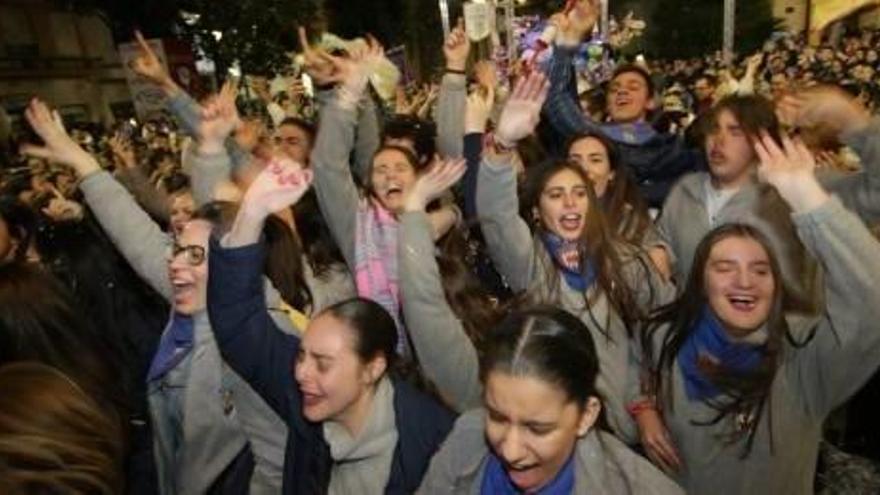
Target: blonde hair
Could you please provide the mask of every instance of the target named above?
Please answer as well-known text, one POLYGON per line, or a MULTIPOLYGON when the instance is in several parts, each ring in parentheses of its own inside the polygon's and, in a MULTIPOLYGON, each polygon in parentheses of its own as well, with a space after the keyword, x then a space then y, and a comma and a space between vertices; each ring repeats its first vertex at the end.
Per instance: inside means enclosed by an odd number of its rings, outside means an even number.
POLYGON ((0 492, 7 494, 54 493, 121 494, 123 486, 122 464, 124 447, 122 428, 114 413, 103 411, 95 400, 71 379, 56 369, 36 362, 19 362, 0 367, 0 492))

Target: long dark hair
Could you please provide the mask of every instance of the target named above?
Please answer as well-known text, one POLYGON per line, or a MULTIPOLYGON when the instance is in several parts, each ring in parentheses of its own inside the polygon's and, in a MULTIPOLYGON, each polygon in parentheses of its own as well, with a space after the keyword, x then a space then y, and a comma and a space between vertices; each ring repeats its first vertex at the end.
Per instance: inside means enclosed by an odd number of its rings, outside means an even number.
POLYGON ((603 135, 595 132, 590 132, 574 136, 566 147, 570 154, 573 144, 585 139, 593 139, 599 142, 605 150, 608 157, 610 168, 615 174, 604 194, 599 200, 607 219, 608 225, 626 241, 638 246, 642 244, 646 234, 653 226, 652 220, 648 213, 647 206, 639 191, 635 181, 628 167, 624 164, 619 152, 613 142, 603 135))
POLYGON ((123 473, 124 431, 114 415, 70 377, 56 369, 37 362, 17 362, 0 367, 0 456, 4 461, 0 469, 0 488, 5 493, 87 493, 108 495, 123 492, 124 478, 123 473))
MULTIPOLYGON (((641 263, 645 274, 650 272, 651 266, 640 249, 624 243, 609 226, 607 219, 601 208, 595 207, 599 204, 595 194, 592 182, 581 166, 571 161, 564 160, 550 162, 537 167, 531 171, 524 186, 522 208, 524 218, 530 217, 534 208, 539 208, 540 198, 548 182, 557 174, 566 170, 574 172, 585 183, 589 205, 586 215, 585 226, 581 235, 580 250, 581 267, 590 261, 596 269, 596 285, 607 298, 610 306, 623 322, 629 334, 634 331, 636 323, 647 317, 647 312, 640 307, 634 290, 624 276, 623 249, 629 249, 634 259, 641 263)), ((559 272, 555 258, 550 253, 548 257, 553 265, 545 271, 551 275, 546 282, 551 301, 539 302, 558 302, 560 298, 559 289, 559 272)), ((611 338, 607 331, 608 321, 603 324, 595 320, 591 308, 601 294, 597 291, 587 291, 584 295, 585 309, 598 328, 606 337, 611 338)), ((534 228, 543 230, 544 226, 535 223, 534 228)), ((544 249, 543 244, 536 249, 544 249)))
MULTIPOLYGON (((0 221, 5 222, 10 239, 14 239, 18 242, 12 255, 12 260, 17 261, 25 261, 28 249, 31 245, 35 234, 37 222, 32 210, 17 200, 17 199, 7 195, 2 195, 0 198, 0 221)), ((4 261, 0 258, 0 262, 4 261)))
POLYGON ((292 207, 296 230, 302 250, 315 277, 321 278, 330 270, 338 266, 344 266, 344 260, 340 250, 334 239, 324 216, 318 204, 317 197, 313 187, 292 207))
MULTIPOLYGON (((302 258, 302 248, 289 226, 276 216, 271 215, 266 218, 263 230, 266 239, 267 253, 264 272, 280 295, 284 302, 305 313, 314 301, 305 279, 302 258)), ((222 235, 231 227, 238 209, 238 204, 215 201, 202 206, 194 213, 193 219, 208 221, 222 235)))
POLYGON ((500 321, 506 310, 512 303, 503 304, 496 300, 477 278, 466 260, 470 257, 468 241, 466 235, 467 231, 466 227, 455 227, 438 242, 439 251, 436 258, 446 301, 455 315, 459 318, 465 332, 473 343, 478 353, 482 352, 486 332, 500 321))
POLYGON ((76 302, 67 289, 52 276, 35 266, 18 263, 11 263, 0 267, 0 365, 14 361, 29 360, 36 361, 55 367, 72 378, 102 405, 121 412, 125 410, 124 388, 122 368, 118 362, 119 353, 103 333, 93 326, 87 316, 75 310, 76 302))
MULTIPOLYGON (((657 310, 646 326, 643 341, 649 388, 648 393, 656 394, 661 409, 665 404, 672 405, 672 380, 674 364, 682 347, 691 335, 708 302, 704 282, 704 273, 713 247, 727 238, 742 238, 754 240, 762 246, 770 261, 770 269, 775 281, 775 289, 770 312, 766 325, 768 335, 762 361, 756 369, 748 372, 738 373, 716 366, 705 370, 710 379, 728 399, 706 401, 717 413, 711 420, 701 425, 716 424, 727 416, 754 412, 754 419, 748 427, 748 438, 743 456, 750 451, 761 416, 770 397, 770 388, 782 358, 783 339, 788 338, 792 342, 784 315, 789 306, 779 264, 766 237, 754 227, 743 224, 727 224, 717 228, 706 235, 696 249, 694 263, 683 292, 675 301, 657 310)), ((735 431, 728 440, 732 442, 740 438, 735 431)))

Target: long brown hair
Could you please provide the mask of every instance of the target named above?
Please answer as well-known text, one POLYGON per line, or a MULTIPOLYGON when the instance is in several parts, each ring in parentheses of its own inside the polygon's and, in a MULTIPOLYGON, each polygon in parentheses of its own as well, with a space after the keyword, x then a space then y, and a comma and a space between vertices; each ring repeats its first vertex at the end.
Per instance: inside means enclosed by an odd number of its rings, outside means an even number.
POLYGON ((0 367, 0 489, 8 494, 53 493, 81 493, 114 495, 123 492, 123 432, 120 424, 113 415, 106 414, 101 406, 73 380, 56 369, 36 362, 19 362, 0 367))
MULTIPOLYGON (((702 426, 716 424, 727 416, 754 412, 754 418, 748 428, 748 438, 743 456, 750 451, 765 405, 769 401, 770 389, 782 356, 784 337, 797 346, 789 334, 784 314, 790 307, 784 286, 780 266, 766 237, 756 228, 743 224, 727 224, 717 228, 706 235, 696 249, 694 263, 683 292, 675 301, 657 310, 647 325, 642 339, 649 387, 648 393, 656 394, 660 407, 672 403, 672 388, 673 366, 683 345, 692 334, 708 302, 704 280, 704 274, 713 246, 726 239, 735 237, 755 240, 767 253, 776 286, 766 326, 768 335, 762 361, 755 370, 744 373, 735 373, 720 367, 706 370, 711 380, 728 399, 710 400, 706 403, 718 413, 702 426)), ((732 442, 740 438, 735 431, 728 440, 732 442)))
MULTIPOLYGON (((601 294, 605 294, 614 312, 620 317, 630 334, 634 331, 636 323, 648 316, 640 306, 634 289, 624 276, 623 250, 627 250, 634 260, 642 264, 645 273, 650 273, 651 266, 641 249, 624 242, 611 228, 595 194, 592 182, 579 164, 565 160, 543 164, 532 170, 525 183, 521 208, 525 219, 540 203, 540 198, 548 182, 559 173, 565 170, 573 171, 586 185, 589 206, 586 215, 585 225, 580 240, 580 256, 581 266, 592 262, 596 275, 596 285, 601 291, 591 290, 584 293, 585 308, 593 322, 606 337, 610 338, 607 329, 610 322, 598 322, 594 316, 591 308, 601 294)), ((540 302, 558 302, 560 298, 559 289, 559 269, 552 253, 548 253, 552 267, 548 265, 546 272, 550 274, 547 287, 551 301, 540 302)), ((541 230, 546 229, 537 220, 533 228, 541 230)), ((536 249, 544 249, 542 244, 536 249)))
POLYGON ((470 258, 466 227, 455 227, 438 242, 439 252, 436 258, 442 282, 445 298, 453 312, 460 320, 465 332, 474 344, 480 356, 483 350, 486 331, 501 321, 509 304, 503 304, 491 295, 480 282, 467 262, 470 258))
POLYGON ((648 213, 647 206, 639 191, 631 172, 624 163, 614 143, 602 134, 592 132, 575 135, 569 142, 566 148, 570 154, 573 145, 584 139, 593 139, 599 142, 605 150, 608 157, 610 168, 615 174, 599 203, 603 208, 608 224, 626 241, 635 245, 641 245, 647 232, 653 227, 653 221, 648 213))

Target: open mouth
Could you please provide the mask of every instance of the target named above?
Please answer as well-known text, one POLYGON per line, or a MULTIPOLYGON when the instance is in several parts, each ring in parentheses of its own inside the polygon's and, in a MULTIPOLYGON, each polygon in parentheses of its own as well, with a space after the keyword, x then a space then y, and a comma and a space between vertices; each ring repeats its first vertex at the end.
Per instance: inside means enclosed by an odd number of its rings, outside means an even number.
POLYGON ((313 407, 318 404, 324 399, 323 395, 309 392, 301 391, 302 402, 304 407, 313 407))
POLYGON ((403 193, 403 189, 401 186, 397 185, 391 185, 386 189, 385 196, 386 198, 390 198, 392 197, 401 195, 403 193))
POLYGON ((748 295, 731 295, 727 297, 728 301, 735 310, 742 311, 751 311, 756 307, 757 303, 757 297, 748 295))
POLYGON ((565 214, 560 218, 559 223, 563 230, 573 232, 580 230, 582 223, 583 216, 580 214, 573 214, 565 214))
POLYGON ((522 489, 532 488, 535 483, 535 472, 538 465, 533 465, 522 467, 507 466, 507 473, 513 483, 517 486, 522 489))

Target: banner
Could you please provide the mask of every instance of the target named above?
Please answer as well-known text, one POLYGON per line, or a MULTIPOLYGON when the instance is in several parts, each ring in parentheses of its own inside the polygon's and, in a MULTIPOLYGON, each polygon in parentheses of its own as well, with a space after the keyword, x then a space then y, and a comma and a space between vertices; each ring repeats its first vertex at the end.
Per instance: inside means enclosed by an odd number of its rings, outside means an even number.
POLYGON ((813 0, 811 8, 810 19, 811 24, 810 31, 820 31, 826 28, 830 24, 864 7, 872 5, 880 5, 880 0, 813 0))
MULTIPOLYGON (((118 46, 120 58, 128 83, 136 113, 139 119, 144 120, 166 111, 166 97, 164 91, 149 80, 139 76, 130 68, 130 63, 139 56, 140 50, 138 43, 123 43, 118 46)), ((200 80, 195 68, 195 61, 194 56, 189 46, 181 42, 174 40, 164 42, 158 39, 150 39, 146 41, 165 68, 178 85, 188 93, 196 97, 200 95, 200 80)))

